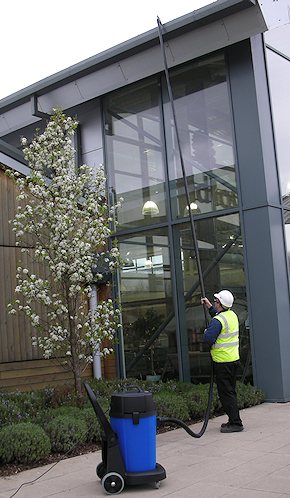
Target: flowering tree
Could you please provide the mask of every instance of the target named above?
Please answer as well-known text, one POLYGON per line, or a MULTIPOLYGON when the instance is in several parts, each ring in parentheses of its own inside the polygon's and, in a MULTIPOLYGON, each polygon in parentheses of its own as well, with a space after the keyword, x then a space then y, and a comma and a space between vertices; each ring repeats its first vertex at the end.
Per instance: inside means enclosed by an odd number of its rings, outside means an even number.
POLYGON ((98 266, 98 257, 106 261, 111 272, 118 265, 119 255, 117 248, 108 249, 107 242, 110 235, 108 208, 104 195, 105 185, 104 170, 100 167, 96 172, 84 164, 76 170, 72 140, 77 124, 75 120, 66 116, 59 110, 55 110, 44 132, 36 134, 30 146, 23 137, 24 155, 31 169, 31 176, 21 177, 16 173, 8 173, 16 180, 19 204, 17 213, 12 223, 18 246, 25 238, 30 237, 32 248, 20 250, 34 256, 32 258, 46 268, 47 278, 33 273, 21 263, 17 270, 17 285, 15 291, 19 296, 14 305, 10 304, 10 313, 23 312, 30 320, 36 332, 32 345, 41 348, 44 358, 66 358, 65 364, 73 373, 76 392, 81 393, 81 374, 88 362, 92 361, 93 353, 98 347, 101 354, 108 355, 113 349, 100 347, 104 339, 113 340, 119 323, 119 310, 114 307, 112 300, 100 302, 94 310, 90 310, 88 304, 93 280, 102 278, 102 274, 93 275, 93 268, 98 266))

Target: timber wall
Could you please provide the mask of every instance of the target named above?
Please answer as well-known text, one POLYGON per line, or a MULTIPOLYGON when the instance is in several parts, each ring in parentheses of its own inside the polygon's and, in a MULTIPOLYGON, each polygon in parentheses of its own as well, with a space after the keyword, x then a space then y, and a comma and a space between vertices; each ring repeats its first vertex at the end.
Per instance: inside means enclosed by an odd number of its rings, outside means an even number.
MULTIPOLYGON (((14 218, 17 207, 16 190, 13 180, 6 176, 0 164, 0 390, 25 390, 42 388, 51 385, 73 384, 72 374, 64 370, 62 366, 53 359, 45 360, 38 348, 32 346, 31 338, 36 334, 30 322, 23 314, 9 315, 7 305, 15 300, 16 274, 19 261, 34 273, 45 276, 45 269, 40 267, 38 263, 33 262, 32 251, 27 253, 21 253, 21 247, 16 246, 15 236, 8 221, 14 218)), ((111 378, 116 376, 115 360, 113 355, 102 361, 103 377, 111 378)), ((84 373, 84 377, 92 377, 92 367, 90 364, 84 373)), ((32 246, 31 239, 24 242, 26 248, 32 246)), ((44 311, 36 310, 43 315, 44 311)))

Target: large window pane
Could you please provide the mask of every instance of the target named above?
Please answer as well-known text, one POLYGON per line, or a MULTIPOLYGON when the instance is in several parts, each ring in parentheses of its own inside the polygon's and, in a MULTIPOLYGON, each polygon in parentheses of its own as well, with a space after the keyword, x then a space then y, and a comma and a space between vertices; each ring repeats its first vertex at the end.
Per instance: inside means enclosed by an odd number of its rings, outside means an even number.
MULTIPOLYGON (((229 289, 235 295, 234 310, 238 315, 240 323, 240 348, 242 367, 240 374, 248 377, 252 374, 249 365, 250 357, 249 330, 243 258, 243 248, 240 230, 239 215, 234 215, 227 216, 199 221, 195 224, 196 228, 201 263, 207 297, 212 301, 214 292, 224 289, 229 289)), ((209 376, 210 368, 210 362, 208 348, 203 342, 203 333, 205 326, 205 318, 204 311, 200 303, 201 293, 191 230, 188 223, 178 228, 178 236, 181 258, 181 266, 183 278, 184 303, 191 375, 192 381, 199 381, 209 376)))
MULTIPOLYGON (((195 63, 173 72, 171 78, 174 97, 174 101, 183 160, 190 192, 191 206, 193 213, 203 213, 237 206, 237 195, 230 108, 224 60, 223 55, 220 55, 195 63)), ((173 213, 175 217, 183 217, 188 215, 188 208, 186 200, 182 171, 174 126, 172 121, 170 130, 167 134, 170 184, 173 213)), ((167 103, 167 114, 171 115, 170 105, 167 103)))
POLYGON ((179 373, 167 368, 167 354, 176 353, 176 342, 175 319, 173 311, 171 273, 167 232, 163 230, 156 230, 120 239, 119 244, 120 250, 124 263, 120 277, 120 290, 122 310, 125 359, 127 375, 145 378, 149 375, 157 374, 164 379, 179 373), (148 348, 148 344, 155 334, 155 341, 148 348))
POLYGON ((284 215, 285 231, 288 259, 288 270, 290 267, 290 262, 289 258, 290 252, 290 172, 289 164, 290 148, 290 131, 289 124, 290 102, 289 96, 290 78, 290 61, 268 49, 266 52, 269 78, 269 84, 272 103, 273 120, 275 136, 276 149, 282 201, 284 208, 284 215))
POLYGON ((159 101, 159 86, 155 80, 119 91, 109 97, 105 103, 107 165, 112 201, 114 203, 122 198, 124 199, 122 206, 117 212, 118 229, 141 226, 164 221, 166 217, 164 197, 164 167, 161 149, 161 121, 159 101))
POLYGON ((290 146, 290 129, 289 125, 290 103, 289 95, 290 81, 290 62, 282 57, 267 49, 267 59, 269 78, 270 89, 272 104, 273 119, 275 134, 276 149, 278 162, 278 168, 280 180, 281 190, 285 207, 290 208, 290 170, 289 166, 290 146))

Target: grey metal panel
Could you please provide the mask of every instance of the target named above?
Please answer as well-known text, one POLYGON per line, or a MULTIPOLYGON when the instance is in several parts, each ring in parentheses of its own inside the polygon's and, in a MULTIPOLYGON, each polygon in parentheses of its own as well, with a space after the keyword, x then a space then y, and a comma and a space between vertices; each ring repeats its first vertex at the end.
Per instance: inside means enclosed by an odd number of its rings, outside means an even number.
POLYGON ((24 127, 30 125, 28 124, 39 122, 39 118, 32 116, 31 107, 31 103, 29 101, 0 115, 1 119, 0 120, 0 136, 3 136, 16 130, 24 127))
POLYGON ((264 58, 261 49, 262 37, 253 41, 252 46, 255 52, 254 59, 256 64, 253 70, 251 56, 251 45, 246 41, 228 49, 229 70, 238 163, 239 180, 242 208, 241 216, 243 229, 247 288, 249 307, 254 378, 256 385, 263 389, 269 401, 290 401, 290 373, 289 369, 290 345, 290 315, 288 277, 282 215, 270 109, 264 58))
POLYGON ((267 199, 268 203, 281 204, 281 197, 279 185, 279 178, 275 152, 274 140, 274 136, 271 111, 270 106, 270 100, 268 83, 264 50, 262 35, 258 35, 251 38, 251 48, 253 64, 255 86, 257 90, 257 106, 262 148, 265 182, 267 199))
POLYGON ((118 63, 113 65, 100 69, 97 71, 82 78, 78 79, 39 97, 39 102, 42 110, 45 112, 51 113, 52 108, 56 106, 61 106, 62 109, 67 109, 87 101, 114 89, 126 84, 126 81, 118 63))
POLYGON ((77 116, 78 121, 79 119, 81 129, 81 133, 82 153, 84 154, 99 149, 103 147, 103 134, 101 113, 100 106, 99 102, 95 101, 90 111, 86 112, 84 115, 77 116))
POLYGON ((269 106, 269 98, 267 92, 267 85, 265 72, 258 74, 258 68, 255 68, 256 82, 254 76, 249 44, 245 42, 228 50, 231 70, 230 75, 233 107, 236 118, 235 122, 236 138, 238 149, 238 157, 241 174, 240 180, 243 209, 248 209, 269 203, 280 204, 280 197, 278 183, 278 175, 275 161, 273 141, 273 132, 271 126, 271 118, 269 106), (257 103, 256 90, 256 83, 259 97, 259 103, 257 103))
POLYGON ((251 314, 251 337, 255 384, 265 392, 268 401, 277 401, 284 402, 290 400, 290 324, 289 292, 286 265, 281 209, 264 207, 259 209, 247 210, 244 214, 246 256, 248 265, 248 277, 251 314))
POLYGON ((95 150, 82 155, 82 162, 93 168, 97 168, 102 164, 104 164, 104 153, 102 147, 101 149, 95 150))
POLYGON ((269 29, 275 28, 289 22, 290 20, 290 0, 278 0, 274 1, 264 0, 257 0, 263 13, 269 29))
POLYGON ((258 32, 263 32, 266 28, 264 21, 259 10, 257 8, 248 10, 240 12, 238 17, 233 15, 226 17, 221 20, 188 33, 169 42, 171 53, 168 50, 167 57, 169 66, 175 65, 211 52, 243 40, 257 33, 257 28, 259 25, 258 32), (174 62, 170 63, 173 57, 174 62))
POLYGON ((0 163, 7 167, 12 169, 26 176, 30 173, 30 168, 29 168, 22 163, 11 157, 7 155, 2 152, 0 152, 0 163))
POLYGON ((275 49, 279 53, 284 55, 290 59, 290 22, 278 28, 273 29, 265 33, 265 40, 268 45, 270 45, 270 48, 275 49))

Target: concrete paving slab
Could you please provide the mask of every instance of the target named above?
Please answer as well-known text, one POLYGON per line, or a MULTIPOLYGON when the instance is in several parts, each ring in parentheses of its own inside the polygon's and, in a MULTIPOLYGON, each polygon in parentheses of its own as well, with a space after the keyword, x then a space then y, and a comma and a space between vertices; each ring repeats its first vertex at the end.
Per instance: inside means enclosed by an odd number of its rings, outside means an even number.
MULTIPOLYGON (((290 404, 267 403, 241 411, 245 427, 244 432, 232 434, 220 434, 219 425, 227 419, 223 416, 210 420, 206 433, 201 439, 192 438, 181 428, 157 436, 157 461, 165 467, 167 474, 159 489, 155 489, 150 485, 126 487, 122 492, 123 497, 134 498, 220 498, 285 498, 290 496, 290 404)), ((11 498, 21 484, 36 479, 36 483, 23 486, 16 494, 16 498, 94 498, 106 496, 95 472, 96 466, 101 460, 101 451, 64 460, 53 466, 46 466, 33 469, 5 478, 0 478, 0 498, 11 498)), ((196 424, 191 427, 196 433, 200 430, 201 424, 196 424)))

